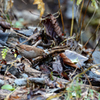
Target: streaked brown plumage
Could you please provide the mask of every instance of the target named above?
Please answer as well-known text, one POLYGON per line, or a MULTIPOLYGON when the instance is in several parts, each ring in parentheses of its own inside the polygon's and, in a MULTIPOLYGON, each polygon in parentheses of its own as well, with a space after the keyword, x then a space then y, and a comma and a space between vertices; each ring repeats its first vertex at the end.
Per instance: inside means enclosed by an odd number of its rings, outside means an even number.
POLYGON ((40 56, 44 56, 46 54, 43 49, 38 48, 34 46, 25 45, 23 44, 18 44, 20 45, 16 45, 16 47, 18 51, 18 53, 26 58, 30 59, 40 56))

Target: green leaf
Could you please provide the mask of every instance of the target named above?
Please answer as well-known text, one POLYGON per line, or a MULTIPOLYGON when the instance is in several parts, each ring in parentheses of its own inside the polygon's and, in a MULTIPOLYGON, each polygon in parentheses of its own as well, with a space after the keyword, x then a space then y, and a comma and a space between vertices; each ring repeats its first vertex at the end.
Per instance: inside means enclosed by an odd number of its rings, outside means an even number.
POLYGON ((82 0, 77 0, 77 3, 75 4, 80 5, 80 2, 81 4, 82 0))
POLYGON ((98 9, 98 6, 95 0, 91 0, 92 2, 92 4, 91 4, 94 8, 98 9))
POLYGON ((15 59, 17 56, 16 52, 14 55, 15 59))
POLYGON ((8 85, 4 85, 0 88, 3 89, 9 90, 12 91, 16 89, 11 86, 12 85, 6 84, 8 85))
POLYGON ((51 72, 50 75, 50 79, 53 80, 53 72, 51 72))
POLYGON ((1 53, 3 59, 5 59, 7 54, 7 50, 8 52, 7 48, 6 48, 2 50, 1 53))

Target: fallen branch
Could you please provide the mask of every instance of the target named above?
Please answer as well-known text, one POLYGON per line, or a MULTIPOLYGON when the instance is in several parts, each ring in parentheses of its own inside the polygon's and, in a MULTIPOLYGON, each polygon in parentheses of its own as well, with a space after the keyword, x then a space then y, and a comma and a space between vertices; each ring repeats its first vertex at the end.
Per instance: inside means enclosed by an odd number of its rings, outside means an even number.
POLYGON ((27 85, 27 81, 31 82, 32 83, 45 84, 45 79, 43 78, 26 78, 28 79, 22 78, 24 79, 15 79, 14 84, 20 86, 22 86, 27 85))
POLYGON ((58 46, 56 47, 55 47, 51 49, 48 50, 46 55, 44 56, 46 57, 40 56, 36 58, 31 62, 34 64, 36 64, 42 61, 43 61, 43 59, 47 60, 45 59, 51 56, 53 57, 57 55, 54 54, 58 54, 63 52, 69 47, 67 46, 58 46))

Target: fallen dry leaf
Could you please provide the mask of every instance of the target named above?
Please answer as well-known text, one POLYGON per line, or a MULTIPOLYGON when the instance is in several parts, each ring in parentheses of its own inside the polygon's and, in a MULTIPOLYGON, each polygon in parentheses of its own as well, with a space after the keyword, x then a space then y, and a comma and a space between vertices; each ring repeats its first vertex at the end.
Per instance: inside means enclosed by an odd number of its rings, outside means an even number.
POLYGON ((65 50, 65 53, 64 54, 72 61, 78 60, 76 61, 76 65, 79 67, 77 68, 81 68, 85 63, 84 62, 88 60, 88 58, 74 51, 69 50, 65 50))
POLYGON ((53 69, 53 72, 60 74, 62 73, 63 69, 62 64, 61 66, 60 60, 56 60, 58 61, 53 62, 53 67, 52 65, 53 69))
POLYGON ((65 64, 75 68, 78 68, 79 69, 76 64, 72 63, 72 61, 68 58, 67 57, 64 53, 61 53, 60 55, 63 60, 63 61, 65 64))
POLYGON ((6 29, 10 29, 11 27, 10 23, 6 22, 1 16, 0 18, 0 25, 4 30, 5 32, 6 29))
POLYGON ((48 15, 44 17, 42 17, 46 19, 41 22, 44 24, 46 30, 46 34, 56 41, 57 41, 58 44, 62 42, 63 41, 61 28, 60 27, 56 19, 52 14, 48 14, 48 15))

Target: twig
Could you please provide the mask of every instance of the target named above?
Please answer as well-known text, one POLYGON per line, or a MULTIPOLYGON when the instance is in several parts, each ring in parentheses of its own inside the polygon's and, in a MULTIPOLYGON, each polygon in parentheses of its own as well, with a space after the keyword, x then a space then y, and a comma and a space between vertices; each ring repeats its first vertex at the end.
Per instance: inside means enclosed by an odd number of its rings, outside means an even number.
POLYGON ((81 32, 84 25, 84 21, 86 14, 90 1, 91 0, 89 0, 86 8, 84 16, 82 20, 82 24, 81 29, 78 36, 77 40, 78 42, 81 35, 81 32))
POLYGON ((42 41, 43 40, 39 40, 32 46, 36 46, 35 47, 39 45, 42 41))
POLYGON ((74 8, 75 0, 73 0, 73 4, 72 11, 72 18, 71 27, 70 36, 72 36, 73 31, 74 19, 74 8))
POLYGON ((46 100, 52 100, 53 98, 57 98, 61 96, 67 92, 66 90, 63 91, 53 96, 48 97, 46 100))
POLYGON ((92 55, 96 49, 100 41, 100 38, 99 40, 95 47, 90 55, 88 60, 91 60, 89 59, 93 56, 92 55))
POLYGON ((92 16, 88 23, 87 24, 85 28, 85 30, 86 30, 89 24, 92 20, 97 10, 96 8, 95 11, 94 11, 92 16))
POLYGON ((64 31, 64 24, 63 17, 60 5, 60 0, 58 0, 59 7, 60 11, 62 24, 63 28, 63 33, 64 31))
POLYGON ((86 47, 87 44, 90 40, 96 33, 99 28, 100 24, 100 23, 99 23, 94 33, 93 32, 93 36, 92 34, 91 36, 88 40, 84 45, 82 48, 82 49, 86 47))
POLYGON ((22 0, 23 3, 27 5, 28 4, 24 1, 26 0, 22 0))
POLYGON ((78 28, 80 25, 81 18, 83 6, 84 4, 84 0, 82 0, 81 8, 80 12, 80 16, 78 22, 78 28))
POLYGON ((84 74, 91 69, 96 66, 100 65, 100 64, 97 64, 93 65, 89 67, 81 73, 76 75, 71 82, 72 82, 78 77, 79 77, 84 74))
POLYGON ((70 81, 66 83, 66 87, 69 83, 73 83, 76 78, 79 77, 84 74, 91 69, 96 66, 100 65, 100 64, 97 64, 93 65, 89 67, 87 67, 89 68, 83 71, 83 72, 76 75, 73 79, 73 80, 70 81))
POLYGON ((4 100, 9 100, 10 99, 10 95, 14 93, 18 88, 18 86, 16 89, 9 94, 8 94, 4 100))
POLYGON ((62 41, 59 45, 60 45, 67 41, 68 40, 77 38, 74 36, 72 36, 62 41))
MULTIPOLYGON (((86 73, 85 74, 85 75, 89 83, 91 88, 92 88, 92 85, 86 73)), ((82 71, 84 71, 84 69, 82 67, 81 65, 82 71)))
POLYGON ((36 40, 35 39, 42 33, 38 32, 32 35, 28 38, 26 39, 28 40, 23 41, 22 44, 27 42, 31 40, 32 39, 36 40))
POLYGON ((81 30, 79 30, 81 18, 83 6, 84 4, 84 0, 82 0, 82 2, 80 12, 80 16, 78 22, 78 28, 77 33, 76 40, 78 40, 78 32, 81 30))
POLYGON ((63 52, 69 47, 67 46, 57 46, 59 47, 48 50, 48 54, 44 56, 46 57, 45 58, 42 56, 37 57, 31 62, 34 64, 41 63, 39 62, 43 61, 43 59, 45 59, 50 56, 52 56, 50 55, 56 56, 52 54, 54 54, 63 52))
POLYGON ((18 35, 23 37, 23 38, 27 39, 29 38, 24 35, 14 31, 15 30, 11 29, 12 32, 18 35))

